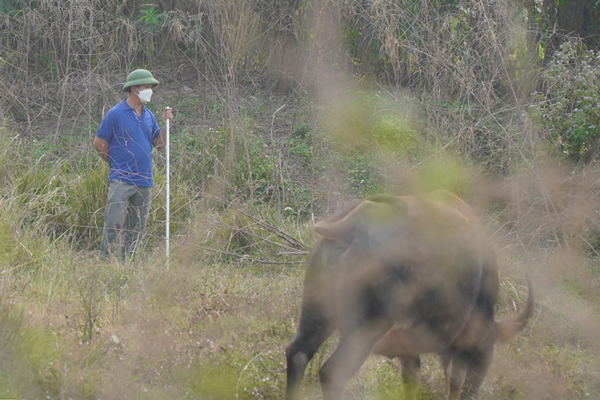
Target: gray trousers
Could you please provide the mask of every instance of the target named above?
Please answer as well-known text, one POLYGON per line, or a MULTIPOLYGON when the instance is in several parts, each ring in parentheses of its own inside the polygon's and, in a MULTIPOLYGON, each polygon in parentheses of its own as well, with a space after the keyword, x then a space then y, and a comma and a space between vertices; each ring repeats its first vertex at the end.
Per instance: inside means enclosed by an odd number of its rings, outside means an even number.
POLYGON ((151 200, 152 191, 152 187, 140 187, 132 185, 116 180, 111 180, 109 184, 103 231, 100 249, 101 255, 104 259, 113 253, 112 249, 120 231, 122 234, 122 244, 120 247, 120 259, 125 260, 132 259, 142 238, 142 234, 145 229, 151 200))

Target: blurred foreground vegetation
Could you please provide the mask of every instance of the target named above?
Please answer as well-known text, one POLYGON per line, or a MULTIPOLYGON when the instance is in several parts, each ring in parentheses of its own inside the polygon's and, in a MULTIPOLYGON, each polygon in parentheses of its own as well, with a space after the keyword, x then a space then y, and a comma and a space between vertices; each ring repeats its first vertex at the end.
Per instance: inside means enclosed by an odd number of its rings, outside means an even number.
MULTIPOLYGON (((598 88, 597 5, 590 1, 396 1, 160 1, 154 2, 75 0, 69 2, 0 0, 0 241, 0 398, 53 399, 234 399, 270 399, 283 397, 285 370, 283 353, 297 322, 305 255, 313 242, 312 223, 352 200, 376 193, 412 194, 445 187, 464 197, 479 212, 497 246, 503 283, 499 315, 513 311, 523 301, 525 272, 532 276, 538 302, 537 316, 522 337, 499 348, 481 399, 583 399, 600 397, 599 253, 598 88), (175 110, 171 147, 171 212, 172 256, 167 266, 164 254, 165 154, 155 153, 156 186, 144 248, 135 264, 101 263, 96 257, 104 210, 107 169, 90 147, 102 113, 123 97, 120 88, 128 70, 139 67, 150 68, 161 82, 150 108, 156 112, 167 104, 175 110)), ((401 391, 396 364, 372 357, 350 386, 354 398, 395 399, 401 391)), ((425 358, 421 399, 443 398, 444 380, 435 359, 425 358)), ((335 338, 307 370, 306 398, 320 398, 315 373, 333 347, 335 338)))

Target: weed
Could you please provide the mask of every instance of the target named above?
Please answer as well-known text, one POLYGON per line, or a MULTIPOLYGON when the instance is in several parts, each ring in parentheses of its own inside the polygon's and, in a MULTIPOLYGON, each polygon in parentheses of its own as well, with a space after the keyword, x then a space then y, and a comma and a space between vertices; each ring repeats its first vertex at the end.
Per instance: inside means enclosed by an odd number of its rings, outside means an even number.
POLYGON ((219 360, 213 360, 213 362, 203 363, 194 367, 182 370, 177 374, 183 381, 192 395, 198 398, 208 398, 221 399, 236 398, 236 387, 238 383, 238 379, 239 371, 234 367, 219 360))
POLYGON ((56 398, 60 394, 63 383, 60 367, 61 356, 56 338, 47 333, 44 329, 32 326, 25 322, 23 310, 3 304, 0 313, 0 396, 4 397, 25 398, 56 398))

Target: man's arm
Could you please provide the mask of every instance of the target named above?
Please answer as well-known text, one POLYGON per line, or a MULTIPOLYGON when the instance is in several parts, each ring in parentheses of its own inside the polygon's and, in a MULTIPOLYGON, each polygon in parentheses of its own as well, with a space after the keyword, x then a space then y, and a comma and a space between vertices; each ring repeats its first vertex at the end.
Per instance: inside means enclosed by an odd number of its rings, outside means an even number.
POLYGON ((95 137, 94 142, 93 144, 95 149, 100 156, 105 162, 109 163, 108 144, 108 142, 104 140, 97 137, 95 137))
POLYGON ((163 125, 161 128, 160 134, 152 141, 153 147, 154 147, 160 150, 164 149, 166 146, 166 123, 163 123, 163 125))

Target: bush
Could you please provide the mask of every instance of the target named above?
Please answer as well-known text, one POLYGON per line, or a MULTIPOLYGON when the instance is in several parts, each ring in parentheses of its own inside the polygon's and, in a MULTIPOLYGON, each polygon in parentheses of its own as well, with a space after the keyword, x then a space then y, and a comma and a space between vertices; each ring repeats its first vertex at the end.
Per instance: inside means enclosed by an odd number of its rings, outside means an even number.
POLYGON ((535 94, 535 102, 531 107, 533 114, 541 123, 548 136, 563 157, 575 160, 592 158, 598 149, 597 143, 600 136, 600 115, 598 111, 600 103, 600 52, 588 50, 578 41, 570 41, 563 44, 543 72, 544 90, 535 94))
POLYGON ((426 132, 420 122, 420 104, 410 96, 402 95, 400 100, 385 93, 377 92, 371 93, 356 91, 326 109, 324 116, 325 143, 331 152, 330 159, 332 164, 329 168, 337 171, 342 178, 341 187, 353 197, 364 197, 392 189, 386 186, 386 168, 398 168, 429 153, 434 148, 426 132))
POLYGON ((58 398, 62 379, 62 373, 58 362, 61 356, 60 343, 44 329, 28 325, 25 320, 23 311, 3 304, 0 307, 0 397, 5 398, 58 398))

